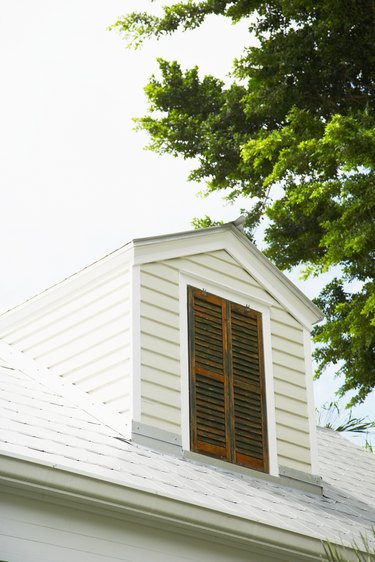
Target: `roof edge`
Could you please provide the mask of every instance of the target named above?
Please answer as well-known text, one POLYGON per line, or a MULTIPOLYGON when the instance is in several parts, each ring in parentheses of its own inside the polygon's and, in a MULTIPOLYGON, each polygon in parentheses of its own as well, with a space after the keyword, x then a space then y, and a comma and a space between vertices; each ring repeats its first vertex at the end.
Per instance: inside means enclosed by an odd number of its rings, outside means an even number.
POLYGON ((133 242, 135 251, 139 248, 155 245, 160 243, 176 241, 182 238, 187 239, 201 236, 205 237, 209 237, 221 232, 232 232, 236 237, 255 258, 261 261, 262 265, 282 283, 304 306, 308 308, 314 319, 314 323, 319 322, 325 318, 322 312, 303 292, 257 248, 248 238, 243 232, 242 225, 244 224, 240 216, 236 221, 231 221, 222 225, 209 227, 201 229, 184 231, 150 237, 134 239, 133 242))
POLYGON ((23 458, 0 454, 1 461, 0 476, 0 484, 9 489, 21 489, 25 492, 46 496, 56 496, 70 503, 85 505, 109 512, 140 518, 162 524, 173 525, 182 528, 189 533, 210 535, 234 544, 250 545, 263 553, 281 553, 292 562, 319 562, 324 551, 321 540, 314 537, 307 537, 302 534, 214 510, 207 507, 197 505, 121 484, 99 477, 76 472, 60 466, 43 464, 23 458))

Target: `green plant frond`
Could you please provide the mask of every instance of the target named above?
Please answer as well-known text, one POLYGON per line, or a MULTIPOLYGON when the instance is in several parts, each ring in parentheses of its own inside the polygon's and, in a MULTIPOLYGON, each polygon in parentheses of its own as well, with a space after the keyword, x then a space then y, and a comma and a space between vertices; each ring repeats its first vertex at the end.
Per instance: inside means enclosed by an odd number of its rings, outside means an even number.
POLYGON ((368 436, 369 432, 375 429, 375 422, 365 417, 359 418, 352 416, 352 409, 345 410, 339 402, 335 401, 324 403, 322 406, 317 412, 317 422, 319 426, 331 429, 340 432, 348 432, 360 434, 365 434, 368 436))

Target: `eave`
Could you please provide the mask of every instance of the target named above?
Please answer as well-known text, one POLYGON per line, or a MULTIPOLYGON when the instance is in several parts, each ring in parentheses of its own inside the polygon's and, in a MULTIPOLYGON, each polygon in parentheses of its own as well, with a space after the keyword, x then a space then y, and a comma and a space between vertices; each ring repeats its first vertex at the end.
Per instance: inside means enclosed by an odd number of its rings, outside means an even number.
POLYGON ((106 479, 70 470, 65 467, 44 463, 37 463, 26 458, 0 455, 0 484, 4 491, 26 495, 36 494, 39 499, 43 498, 47 501, 57 501, 73 508, 87 509, 116 518, 137 520, 141 523, 171 530, 193 536, 221 542, 256 552, 262 555, 292 562, 319 561, 324 551, 320 540, 281 528, 274 527, 208 508, 128 486, 106 479))

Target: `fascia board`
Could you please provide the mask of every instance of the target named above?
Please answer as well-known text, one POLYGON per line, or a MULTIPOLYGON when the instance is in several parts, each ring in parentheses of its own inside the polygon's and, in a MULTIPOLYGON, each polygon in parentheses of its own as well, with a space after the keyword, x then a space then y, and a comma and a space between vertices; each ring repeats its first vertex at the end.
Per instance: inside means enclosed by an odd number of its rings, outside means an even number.
POLYGON ((275 527, 211 509, 128 486, 82 473, 78 473, 59 466, 35 463, 25 458, 0 455, 0 483, 9 490, 21 490, 30 493, 37 493, 39 497, 56 497, 75 506, 80 505, 107 511, 113 514, 140 518, 157 525, 164 524, 177 526, 190 534, 197 533, 214 536, 219 540, 231 541, 233 544, 256 548, 259 553, 273 554, 292 561, 309 562, 320 561, 324 551, 320 540, 284 529, 275 527))
POLYGON ((290 312, 293 317, 301 323, 304 327, 310 331, 313 324, 323 319, 322 313, 318 309, 306 296, 251 243, 241 237, 240 241, 240 245, 233 243, 233 238, 228 244, 227 250, 258 282, 262 286, 282 305, 290 312), (249 251, 251 256, 249 260, 249 251))
POLYGON ((221 226, 150 238, 137 239, 133 241, 134 245, 134 263, 138 265, 190 255, 223 249, 227 251, 281 304, 301 323, 310 331, 311 325, 323 319, 321 311, 275 266, 231 223, 221 226))
POLYGON ((223 249, 223 239, 224 227, 213 227, 215 228, 204 229, 197 231, 188 231, 183 233, 143 239, 137 239, 133 241, 134 245, 134 264, 141 265, 147 263, 169 259, 177 258, 183 256, 223 249))

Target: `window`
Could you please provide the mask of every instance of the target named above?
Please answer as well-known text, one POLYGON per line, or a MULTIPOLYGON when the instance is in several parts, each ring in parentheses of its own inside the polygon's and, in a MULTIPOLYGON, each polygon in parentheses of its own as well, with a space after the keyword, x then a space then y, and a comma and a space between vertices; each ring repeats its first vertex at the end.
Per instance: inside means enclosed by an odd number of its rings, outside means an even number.
POLYGON ((192 287, 188 287, 189 348, 190 378, 190 416, 191 450, 216 457, 234 463, 267 472, 268 468, 264 376, 264 366, 262 336, 262 318, 261 313, 206 292, 192 287))

